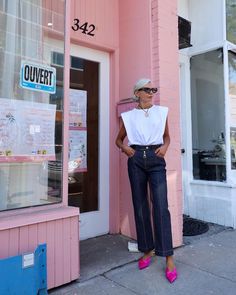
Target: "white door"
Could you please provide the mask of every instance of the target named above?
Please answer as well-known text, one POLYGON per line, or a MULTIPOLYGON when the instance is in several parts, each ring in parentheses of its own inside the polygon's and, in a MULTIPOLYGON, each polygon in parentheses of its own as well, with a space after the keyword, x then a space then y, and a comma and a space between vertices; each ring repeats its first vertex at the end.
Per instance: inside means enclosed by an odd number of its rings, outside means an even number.
POLYGON ((190 182, 192 179, 192 155, 191 140, 192 136, 191 125, 191 106, 190 75, 190 68, 189 57, 180 53, 180 85, 181 117, 180 115, 181 121, 181 142, 182 148, 181 146, 182 158, 182 178, 183 198, 184 207, 183 205, 184 212, 182 213, 189 215, 189 205, 191 193, 190 192, 190 182))
MULTIPOLYGON (((81 240, 105 234, 109 232, 109 54, 107 53, 75 45, 71 45, 71 67, 70 88, 79 89, 87 93, 87 165, 87 171, 78 175, 81 183, 81 198, 79 207, 81 212, 80 217, 79 234, 81 240)), ((73 192, 71 195, 72 204, 73 202, 73 192)), ((70 206, 70 195, 69 193, 69 204, 70 206)), ((75 192, 74 198, 77 198, 75 192)))

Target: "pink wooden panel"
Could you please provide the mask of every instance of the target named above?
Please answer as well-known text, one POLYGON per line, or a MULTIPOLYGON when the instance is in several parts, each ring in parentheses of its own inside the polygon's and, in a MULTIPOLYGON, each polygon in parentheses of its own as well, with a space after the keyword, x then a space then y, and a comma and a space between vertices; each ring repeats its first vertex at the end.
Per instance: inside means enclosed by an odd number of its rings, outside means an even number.
POLYGON ((76 31, 71 30, 71 34, 73 41, 78 41, 84 43, 89 44, 93 47, 107 48, 109 50, 118 47, 118 40, 119 36, 118 27, 118 0, 72 0, 71 7, 71 24, 73 24, 73 19, 78 18, 82 24, 86 22, 90 25, 91 24, 95 25, 96 29, 93 33, 96 35, 91 36, 84 34, 80 30, 75 32, 76 31))
MULTIPOLYGON (((31 211, 24 209, 20 209, 21 213, 16 215, 12 214, 13 211, 0 213, 3 214, 3 215, 0 220, 0 230, 3 230, 17 227, 21 227, 26 226, 30 224, 39 224, 45 222, 45 221, 56 220, 64 218, 69 218, 72 216, 78 216, 79 212, 79 209, 75 207, 59 207, 49 208, 45 205, 46 208, 42 210, 38 209, 37 211, 35 210, 31 211), (8 213, 5 216, 4 215, 4 213, 8 213)), ((29 209, 31 208, 26 208, 29 209)))
POLYGON ((55 278, 54 273, 54 254, 52 250, 50 249, 52 248, 50 244, 48 243, 47 242, 47 227, 48 223, 44 222, 42 222, 37 224, 37 230, 38 244, 42 244, 46 243, 47 245, 47 278, 48 288, 52 288, 54 285, 55 278), (50 250, 50 251, 48 250, 49 248, 50 250))
POLYGON ((15 256, 19 254, 19 228, 14 228, 9 230, 9 256, 15 256))
POLYGON ((64 31, 64 19, 65 11, 64 7, 65 1, 63 0, 43 0, 42 4, 43 12, 43 25, 50 31, 57 31, 61 33, 65 32, 64 31), (48 27, 48 23, 52 23, 52 26, 48 27))
POLYGON ((79 255, 78 246, 79 242, 78 227, 78 216, 69 218, 42 223, 5 230, 0 231, 0 238, 1 242, 0 251, 0 258, 6 258, 10 256, 14 256, 20 254, 30 251, 34 251, 37 245, 47 242, 47 264, 48 286, 49 289, 69 282, 78 278, 79 274, 79 255))
POLYGON ((29 243, 29 227, 27 226, 23 227, 22 226, 19 230, 19 254, 25 253, 29 251, 29 247, 28 249, 29 243))
POLYGON ((56 278, 55 259, 55 248, 59 246, 60 245, 55 244, 55 221, 51 221, 46 223, 46 233, 47 253, 47 270, 48 284, 48 288, 55 286, 56 278))
POLYGON ((33 251, 37 248, 38 244, 38 225, 36 224, 32 225, 29 225, 28 230, 29 228, 29 251, 33 251))
MULTIPOLYGON (((97 11, 96 16, 97 14, 97 16, 94 23, 95 24, 97 28, 96 33, 96 39, 94 40, 96 43, 100 43, 103 44, 105 40, 103 39, 105 38, 102 32, 106 31, 105 30, 105 26, 107 23, 108 27, 110 25, 107 21, 106 23, 105 8, 105 4, 104 0, 102 0, 98 2, 97 1, 93 1, 96 3, 94 3, 95 11, 97 11), (103 11, 103 13, 99 13, 99 11, 103 11)), ((91 6, 91 3, 90 4, 91 6)))
MULTIPOLYGON (((51 3, 52 7, 52 10, 60 14, 64 15, 64 12, 65 0, 51 0, 52 4, 51 3)), ((47 0, 47 2, 51 2, 49 1, 47 0)))
POLYGON ((71 217, 70 221, 71 223, 70 227, 71 229, 70 233, 71 239, 71 243, 70 247, 71 247, 70 251, 71 255, 70 257, 71 259, 71 280, 74 280, 78 278, 79 274, 79 235, 78 218, 76 217, 71 217))
POLYGON ((55 286, 59 286, 59 285, 63 284, 63 266, 64 268, 63 261, 63 241, 64 237, 63 234, 64 234, 62 230, 63 230, 63 224, 62 220, 59 220, 55 221, 55 232, 54 230, 55 238, 54 246, 55 260, 55 286))
POLYGON ((9 253, 9 231, 5 230, 0 232, 0 259, 8 257, 9 253))
POLYGON ((63 235, 63 250, 62 248, 63 253, 62 257, 63 269, 63 282, 70 282, 71 263, 71 255, 72 255, 70 247, 71 239, 70 219, 69 218, 67 219, 63 219, 62 229, 63 235))
MULTIPOLYGON (((96 21, 99 25, 100 24, 100 20, 99 18, 101 14, 103 15, 103 13, 99 13, 98 14, 97 4, 100 4, 103 5, 103 2, 104 0, 99 1, 99 3, 96 2, 98 1, 90 0, 86 0, 82 5, 82 6, 85 10, 85 14, 84 15, 90 20, 92 21, 90 22, 96 26, 96 21)), ((95 36, 89 39, 94 39, 92 40, 98 42, 98 36, 95 31, 95 36)), ((99 26, 98 28, 98 32, 100 30, 99 26)))
POLYGON ((46 243, 47 234, 46 229, 47 224, 46 222, 42 222, 38 224, 37 228, 38 244, 41 244, 46 243))

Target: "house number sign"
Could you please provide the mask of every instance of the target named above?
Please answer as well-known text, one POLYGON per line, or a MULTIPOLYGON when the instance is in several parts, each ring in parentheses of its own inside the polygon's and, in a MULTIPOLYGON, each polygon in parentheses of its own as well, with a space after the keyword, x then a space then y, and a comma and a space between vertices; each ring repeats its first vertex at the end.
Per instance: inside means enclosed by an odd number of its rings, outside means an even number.
POLYGON ((74 24, 73 24, 71 28, 75 31, 77 31, 81 30, 83 34, 86 34, 90 36, 94 36, 95 35, 94 30, 95 32, 95 25, 93 24, 88 24, 88 22, 86 22, 80 25, 80 20, 76 18, 73 21, 74 24))

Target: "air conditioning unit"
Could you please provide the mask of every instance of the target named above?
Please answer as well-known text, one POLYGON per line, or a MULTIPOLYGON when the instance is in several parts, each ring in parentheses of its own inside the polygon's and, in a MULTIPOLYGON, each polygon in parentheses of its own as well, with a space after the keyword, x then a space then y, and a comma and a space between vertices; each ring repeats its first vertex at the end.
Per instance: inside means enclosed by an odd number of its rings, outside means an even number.
POLYGON ((191 22, 179 16, 178 19, 178 25, 179 43, 179 49, 187 48, 192 46, 190 42, 191 36, 191 22))

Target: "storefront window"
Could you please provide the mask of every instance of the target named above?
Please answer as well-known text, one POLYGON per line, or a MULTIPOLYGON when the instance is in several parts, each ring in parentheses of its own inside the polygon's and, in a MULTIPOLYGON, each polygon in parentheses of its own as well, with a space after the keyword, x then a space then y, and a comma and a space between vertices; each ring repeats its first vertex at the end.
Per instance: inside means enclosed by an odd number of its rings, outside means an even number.
MULTIPOLYGON (((53 52, 64 54, 64 0, 55 1, 51 0, 44 1, 32 0, 0 0, 0 22, 1 26, 0 35, 0 156, 0 210, 5 210, 62 202, 62 156, 63 152, 62 139, 63 95, 63 71, 58 73, 53 61, 54 57, 53 52)), ((58 60, 62 62, 59 55, 58 60)))
POLYGON ((226 0, 226 24, 227 40, 231 42, 236 44, 236 0, 226 0))
POLYGON ((226 181, 226 165, 225 142, 225 111, 224 88, 223 63, 223 49, 219 47, 219 49, 191 57, 191 75, 192 127, 192 137, 193 173, 194 179, 197 179, 213 181, 226 181))
POLYGON ((230 106, 231 104, 230 111, 230 132, 231 152, 231 169, 235 170, 236 168, 236 55, 234 52, 230 51, 228 53, 229 74, 229 90, 230 106))

